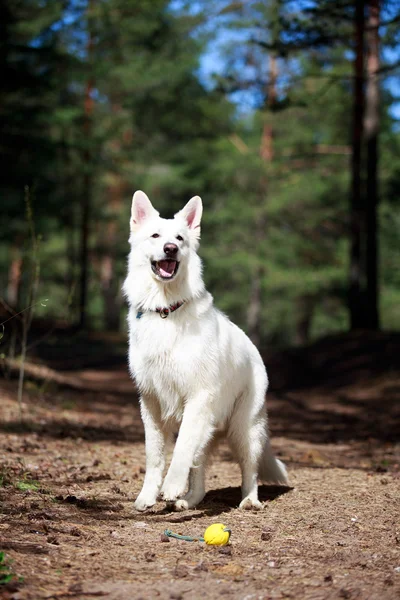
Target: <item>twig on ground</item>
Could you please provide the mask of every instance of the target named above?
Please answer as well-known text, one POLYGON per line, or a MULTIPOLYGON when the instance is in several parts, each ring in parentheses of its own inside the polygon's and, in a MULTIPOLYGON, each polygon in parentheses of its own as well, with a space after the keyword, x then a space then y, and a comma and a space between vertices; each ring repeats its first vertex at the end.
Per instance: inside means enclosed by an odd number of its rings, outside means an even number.
POLYGON ((4 550, 14 550, 18 552, 24 553, 28 553, 35 552, 41 554, 47 554, 49 551, 49 549, 42 545, 29 542, 25 542, 13 541, 0 538, 0 547, 4 550))

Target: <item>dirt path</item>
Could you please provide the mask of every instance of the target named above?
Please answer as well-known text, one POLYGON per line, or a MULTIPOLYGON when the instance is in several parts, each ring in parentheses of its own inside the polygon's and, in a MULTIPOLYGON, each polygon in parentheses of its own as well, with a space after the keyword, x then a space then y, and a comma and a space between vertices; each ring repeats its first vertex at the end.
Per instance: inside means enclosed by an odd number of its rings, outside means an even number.
MULTIPOLYGON (((307 389, 269 394, 270 417, 274 448, 288 466, 293 487, 292 491, 261 487, 261 498, 266 503, 262 513, 238 511, 240 475, 226 448, 222 446, 207 474, 208 494, 199 509, 184 513, 169 513, 161 503, 149 514, 134 513, 132 502, 142 485, 144 468, 143 432, 134 395, 125 395, 123 383, 119 393, 49 390, 43 394, 34 384, 27 384, 24 426, 19 423, 14 382, 0 382, 1 411, 0 518, 0 550, 4 550, 12 572, 24 579, 0 587, 0 597, 16 600, 61 598, 125 600, 153 599, 232 598, 245 600, 274 598, 315 599, 355 598, 377 600, 400 598, 400 446, 398 442, 400 389, 396 373, 361 385, 307 389), (165 528, 189 535, 201 535, 212 522, 223 522, 232 529, 231 547, 221 550, 198 543, 160 540, 165 528)), ((100 388, 108 376, 91 371, 85 375, 99 382, 100 388)))

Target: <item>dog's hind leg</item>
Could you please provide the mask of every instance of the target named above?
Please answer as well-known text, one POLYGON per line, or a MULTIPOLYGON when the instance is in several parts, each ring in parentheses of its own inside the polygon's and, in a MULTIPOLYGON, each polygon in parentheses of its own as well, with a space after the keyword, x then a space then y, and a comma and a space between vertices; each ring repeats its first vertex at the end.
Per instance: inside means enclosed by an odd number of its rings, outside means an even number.
POLYGON ((262 508, 262 504, 258 499, 258 468, 267 439, 267 417, 265 405, 265 387, 262 378, 260 384, 255 391, 253 386, 238 399, 235 411, 231 418, 228 430, 228 441, 239 463, 242 474, 242 500, 238 508, 245 509, 253 509, 258 510, 262 508))
POLYGON ((280 485, 289 485, 285 464, 274 456, 268 439, 261 458, 259 469, 259 478, 266 483, 280 485))
POLYGON ((175 510, 180 511, 186 510, 194 507, 201 502, 205 495, 205 464, 203 463, 198 466, 191 468, 189 476, 189 488, 187 494, 183 498, 176 501, 175 504, 175 510))
POLYGON ((258 510, 262 508, 262 504, 258 499, 258 467, 260 459, 265 442, 265 424, 261 421, 248 426, 243 425, 247 430, 239 433, 235 430, 230 429, 228 439, 233 451, 236 456, 240 466, 242 474, 242 500, 239 506, 242 509, 253 509, 258 510))

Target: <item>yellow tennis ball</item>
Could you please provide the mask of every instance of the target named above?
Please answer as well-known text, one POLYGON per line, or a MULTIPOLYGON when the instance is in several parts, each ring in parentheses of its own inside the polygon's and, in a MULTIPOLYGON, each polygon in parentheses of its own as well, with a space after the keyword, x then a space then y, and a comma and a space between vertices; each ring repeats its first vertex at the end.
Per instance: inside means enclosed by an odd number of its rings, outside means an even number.
POLYGON ((218 524, 213 524, 207 528, 204 534, 204 541, 209 545, 213 545, 222 546, 228 544, 231 534, 231 530, 221 523, 216 523, 218 524))

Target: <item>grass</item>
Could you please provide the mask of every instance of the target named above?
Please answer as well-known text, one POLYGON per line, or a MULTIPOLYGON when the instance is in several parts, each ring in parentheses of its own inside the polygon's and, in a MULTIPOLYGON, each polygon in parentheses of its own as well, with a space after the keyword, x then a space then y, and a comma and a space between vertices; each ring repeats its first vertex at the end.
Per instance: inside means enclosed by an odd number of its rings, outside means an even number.
POLYGON ((19 478, 16 478, 16 474, 4 468, 0 472, 0 488, 3 487, 11 486, 21 491, 32 491, 44 493, 48 493, 46 492, 38 481, 29 478, 29 473, 23 473, 22 468, 19 474, 19 478))
POLYGON ((18 576, 12 571, 11 566, 11 560, 7 559, 4 551, 0 551, 0 585, 6 585, 12 581, 13 579, 17 578, 18 582, 22 582, 23 578, 18 576))
POLYGON ((15 488, 20 490, 23 491, 31 490, 32 491, 39 491, 40 487, 39 483, 34 481, 29 481, 23 480, 25 481, 17 481, 15 484, 15 488))

